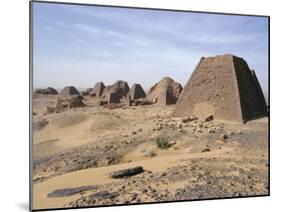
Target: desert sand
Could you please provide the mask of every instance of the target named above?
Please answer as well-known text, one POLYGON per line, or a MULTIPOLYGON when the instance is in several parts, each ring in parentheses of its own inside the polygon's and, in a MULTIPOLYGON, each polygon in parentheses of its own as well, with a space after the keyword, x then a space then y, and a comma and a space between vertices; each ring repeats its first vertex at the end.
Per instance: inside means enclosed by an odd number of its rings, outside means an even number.
POLYGON ((57 99, 57 95, 36 95, 33 100, 34 121, 33 146, 33 209, 73 207, 169 201, 214 198, 260 195, 268 195, 268 118, 266 117, 242 123, 214 119, 209 121, 201 119, 189 120, 171 117, 176 105, 160 106, 154 105, 132 106, 123 105, 122 107, 108 108, 96 105, 97 97, 85 96, 83 102, 88 106, 79 108, 71 108, 59 113, 46 113, 46 105, 55 106, 57 99), (110 178, 110 173, 122 169, 131 168, 137 166, 142 166, 144 171, 138 174, 118 179, 110 178), (69 190, 77 188, 77 192, 55 196, 50 195, 59 189, 69 190), (157 140, 168 142, 169 146, 162 149, 157 145, 157 140))

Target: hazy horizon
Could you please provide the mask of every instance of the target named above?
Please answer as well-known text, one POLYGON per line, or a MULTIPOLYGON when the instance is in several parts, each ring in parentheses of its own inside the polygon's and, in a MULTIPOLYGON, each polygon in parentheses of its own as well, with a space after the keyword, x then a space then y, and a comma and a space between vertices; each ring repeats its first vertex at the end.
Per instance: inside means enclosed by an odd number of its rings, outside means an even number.
POLYGON ((136 9, 116 8, 45 3, 34 2, 34 56, 33 60, 34 64, 33 76, 34 88, 43 88, 49 86, 60 89, 68 85, 72 85, 81 88, 93 87, 97 81, 102 81, 107 85, 112 84, 118 80, 126 80, 130 86, 134 83, 139 83, 147 90, 163 77, 168 76, 179 82, 184 86, 202 56, 206 57, 224 54, 233 54, 246 60, 250 68, 255 70, 264 93, 268 93, 268 19, 263 17, 233 16, 184 12, 177 12, 136 9))

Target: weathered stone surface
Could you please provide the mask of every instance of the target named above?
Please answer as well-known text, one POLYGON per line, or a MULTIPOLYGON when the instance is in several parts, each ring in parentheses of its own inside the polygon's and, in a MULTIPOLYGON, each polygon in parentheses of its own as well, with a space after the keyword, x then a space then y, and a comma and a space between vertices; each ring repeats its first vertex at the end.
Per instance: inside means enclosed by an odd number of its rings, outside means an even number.
POLYGON ((69 108, 78 107, 82 107, 87 106, 82 102, 82 98, 81 97, 83 96, 74 96, 72 97, 67 100, 68 102, 68 106, 69 108))
POLYGON ((62 197, 69 196, 85 191, 94 190, 98 188, 97 186, 80 186, 82 187, 68 188, 62 189, 58 189, 48 194, 48 197, 62 197))
POLYGON ((110 173, 110 177, 115 178, 121 178, 129 176, 132 176, 143 172, 143 170, 144 172, 143 167, 139 166, 135 167, 126 169, 120 170, 110 173))
POLYGON ((176 82, 172 79, 168 77, 164 77, 163 79, 150 88, 150 89, 145 100, 146 103, 149 102, 152 104, 163 105, 161 106, 165 105, 176 104, 182 90, 182 86, 178 83, 176 82))
POLYGON ((94 87, 90 92, 89 95, 99 97, 101 97, 104 90, 105 86, 103 82, 97 82, 94 87))
POLYGON ((106 87, 104 89, 101 98, 102 96, 103 101, 106 101, 108 104, 115 103, 125 102, 127 98, 127 95, 129 91, 130 90, 127 82, 125 81, 119 80, 113 84, 106 87))
POLYGON ((109 93, 108 92, 107 97, 108 104, 113 103, 120 103, 120 99, 117 95, 116 93, 109 93))
POLYGON ((250 70, 245 59, 230 55, 222 55, 220 56, 202 58, 196 67, 185 87, 178 101, 174 112, 174 116, 179 117, 188 116, 193 114, 199 117, 205 117, 210 114, 212 114, 218 119, 238 121, 244 122, 267 114, 265 100, 256 77, 250 70))
POLYGON ((146 96, 146 95, 141 85, 139 84, 133 84, 129 92, 130 99, 133 100, 139 99, 141 98, 145 98, 146 96))

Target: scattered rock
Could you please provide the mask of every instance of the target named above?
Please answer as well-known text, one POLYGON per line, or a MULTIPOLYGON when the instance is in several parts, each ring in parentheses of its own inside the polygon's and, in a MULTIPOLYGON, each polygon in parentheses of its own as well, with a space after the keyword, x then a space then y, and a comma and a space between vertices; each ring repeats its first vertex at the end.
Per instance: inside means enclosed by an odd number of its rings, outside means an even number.
POLYGON ((210 149, 206 147, 207 148, 202 149, 201 153, 202 151, 202 153, 206 152, 210 152, 211 150, 210 149))
POLYGON ((214 120, 214 116, 212 115, 207 116, 204 120, 206 122, 208 122, 214 120))
POLYGON ((221 135, 221 139, 225 139, 224 140, 228 138, 228 135, 225 133, 221 135))
POLYGON ((175 145, 176 143, 176 141, 170 141, 170 143, 169 141, 170 145, 175 145))
POLYGON ((129 140, 124 143, 128 144, 132 144, 132 142, 133 141, 129 140))
POLYGON ((159 126, 155 129, 159 130, 162 130, 162 126, 159 126))
POLYGON ((181 122, 185 123, 193 121, 199 119, 196 117, 188 117, 181 120, 183 121, 181 122))
POLYGON ((108 191, 101 191, 96 193, 95 193, 88 196, 89 201, 90 200, 99 199, 108 199, 113 198, 119 195, 118 194, 117 192, 111 192, 111 193, 108 191))
POLYGON ((210 133, 215 133, 215 130, 212 128, 207 131, 210 133))
POLYGON ((160 176, 163 177, 167 175, 166 172, 163 172, 163 174, 162 172, 160 176))
POLYGON ((178 132, 182 132, 183 134, 184 130, 182 129, 178 129, 178 132))
POLYGON ((121 178, 129 176, 132 176, 143 172, 144 171, 142 166, 138 166, 136 167, 120 170, 110 173, 110 177, 115 178, 121 178))

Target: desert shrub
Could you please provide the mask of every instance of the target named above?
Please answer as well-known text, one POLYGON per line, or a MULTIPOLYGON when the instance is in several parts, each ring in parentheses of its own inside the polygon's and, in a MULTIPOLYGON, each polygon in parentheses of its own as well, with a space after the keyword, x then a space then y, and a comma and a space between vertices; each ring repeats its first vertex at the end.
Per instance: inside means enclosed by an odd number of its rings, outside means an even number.
POLYGON ((163 138, 157 138, 156 143, 157 147, 161 149, 167 149, 171 147, 172 146, 168 141, 166 138, 162 137, 163 138))

